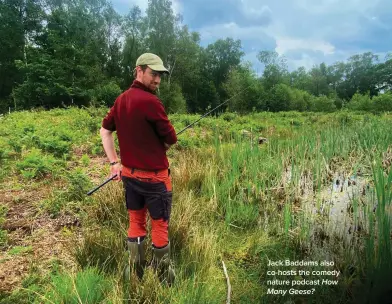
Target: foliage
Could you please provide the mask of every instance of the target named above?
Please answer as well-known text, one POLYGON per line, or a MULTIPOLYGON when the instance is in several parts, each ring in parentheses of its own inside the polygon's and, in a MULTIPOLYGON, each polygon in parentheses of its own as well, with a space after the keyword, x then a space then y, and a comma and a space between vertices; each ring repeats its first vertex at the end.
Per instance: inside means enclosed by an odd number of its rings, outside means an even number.
POLYGON ((110 107, 113 105, 117 97, 122 93, 121 89, 119 85, 113 81, 109 82, 99 86, 97 86, 94 90, 93 88, 92 99, 92 104, 109 106, 110 107))
POLYGON ((181 91, 181 87, 176 83, 171 83, 163 82, 160 86, 159 91, 159 95, 161 100, 164 105, 166 113, 170 114, 173 113, 186 113, 186 102, 183 95, 181 91))
POLYGON ((75 304, 79 303, 94 304, 102 303, 106 298, 111 286, 109 282, 100 272, 97 268, 88 268, 75 274, 61 274, 53 276, 51 285, 52 287, 44 296, 41 300, 45 303, 66 303, 75 304))
MULTIPOLYGON (((98 127, 108 108, 75 108, 16 112, 4 116, 0 128, 2 145, 11 152, 4 161, 10 170, 8 179, 0 186, 34 193, 37 189, 44 199, 35 205, 36 194, 23 201, 38 219, 51 215, 77 216, 79 225, 68 221, 62 230, 56 232, 55 242, 67 235, 71 251, 65 253, 64 265, 76 273, 55 272, 47 280, 36 270, 21 282, 23 289, 16 289, 10 294, 0 294, 0 303, 121 303, 125 302, 150 303, 222 303, 227 295, 226 281, 215 279, 222 275, 221 260, 226 263, 233 290, 232 301, 236 303, 275 302, 272 296, 266 294, 266 284, 260 284, 260 279, 265 282, 268 259, 320 260, 326 251, 341 269, 341 283, 333 288, 324 285, 316 289, 314 297, 304 298, 319 303, 351 302, 354 286, 361 290, 364 281, 375 295, 388 277, 383 277, 377 264, 381 261, 389 261, 388 240, 390 233, 389 221, 382 222, 380 203, 374 213, 375 200, 362 195, 363 203, 359 206, 370 209, 368 213, 359 213, 373 218, 373 233, 359 232, 351 235, 355 243, 348 244, 359 250, 347 251, 340 237, 322 238, 313 231, 329 212, 313 214, 304 213, 308 205, 302 199, 309 198, 310 210, 319 209, 317 198, 324 188, 331 189, 330 170, 350 173, 365 176, 371 190, 373 186, 370 169, 375 155, 384 156, 382 166, 387 166, 390 159, 388 147, 392 141, 390 127, 392 116, 388 114, 359 113, 346 109, 333 113, 291 111, 295 107, 313 106, 313 97, 304 91, 286 86, 289 111, 274 113, 264 111, 245 114, 225 111, 220 115, 205 118, 178 137, 180 141, 169 150, 175 191, 170 228, 171 253, 178 277, 172 289, 161 286, 151 267, 147 267, 143 280, 122 281, 122 272, 127 263, 126 239, 129 222, 121 183, 108 183, 91 197, 84 196, 94 181, 104 180, 110 170, 101 157, 93 156, 92 150, 102 151, 98 127), (43 173, 44 178, 25 181, 16 165, 32 154, 46 165, 49 158, 59 163, 53 164, 56 179, 52 179, 50 173, 43 173), (45 151, 37 147, 47 141, 63 141, 69 143, 67 159, 60 153, 45 151), (267 142, 258 144, 258 136, 267 137, 267 142), (373 251, 372 242, 377 242, 381 250, 373 251), (12 142, 17 142, 18 153, 12 150, 12 142), (367 240, 369 246, 356 246, 363 240, 367 240), (354 264, 355 274, 345 271, 354 264), (377 279, 377 289, 372 288, 372 280, 377 279), (350 294, 349 299, 341 299, 341 294, 350 294), (90 271, 92 267, 97 267, 100 271, 90 271), (347 258, 340 251, 352 255, 347 258), (302 193, 303 187, 311 194, 302 193)), ((35 251, 14 242, 16 232, 0 230, 0 245, 6 252, 6 258, 16 259, 22 255, 33 256, 35 251)), ((375 184, 378 194, 377 202, 390 201, 390 175, 384 176, 385 167, 379 167, 375 184)), ((177 131, 198 119, 199 114, 173 114, 169 116, 177 131)), ((320 103, 315 109, 322 111, 335 104, 334 95, 316 97, 320 103)), ((24 240, 29 246, 39 235, 28 235, 24 240)), ((146 256, 149 262, 152 256, 151 246, 146 247, 146 256)), ((7 209, 0 206, 0 219, 6 217, 7 209)), ((283 300, 301 301, 303 298, 292 296, 283 300)), ((63 225, 61 218, 47 222, 63 225)), ((360 191, 369 191, 365 185, 360 191)))
POLYGON ((6 230, 0 229, 0 249, 1 249, 7 245, 8 241, 8 234, 6 230))
POLYGON ((8 211, 8 209, 6 206, 0 205, 0 249, 7 245, 8 238, 8 234, 6 230, 1 229, 2 226, 5 221, 6 216, 8 211))
POLYGON ((336 111, 336 106, 334 102, 335 101, 331 99, 326 96, 321 96, 317 97, 313 97, 311 101, 310 109, 311 111, 320 112, 333 112, 335 109, 336 111))
POLYGON ((377 112, 382 112, 387 111, 391 112, 392 110, 392 92, 386 92, 388 93, 378 95, 378 96, 373 97, 372 101, 373 101, 374 110, 377 112))
POLYGON ((374 108, 373 107, 372 101, 369 94, 365 95, 361 95, 360 93, 355 93, 352 98, 350 102, 347 106, 348 108, 352 110, 365 111, 370 111, 374 108))
POLYGON ((270 94, 269 100, 267 104, 268 110, 273 112, 278 111, 286 111, 290 109, 290 102, 292 99, 292 92, 291 88, 287 85, 285 84, 279 83, 271 89, 270 94))
POLYGON ((255 75, 251 70, 249 64, 245 66, 235 69, 231 70, 227 79, 223 86, 228 96, 232 96, 229 102, 228 110, 241 113, 248 113, 254 110, 259 111, 265 110, 265 104, 266 102, 265 97, 265 93, 263 89, 255 75))
POLYGON ((20 161, 16 165, 16 167, 23 177, 30 179, 41 178, 48 174, 53 174, 57 170, 54 165, 58 162, 51 156, 42 154, 41 150, 34 148, 20 161))
MULTIPOLYGON (((321 63, 306 70, 303 66, 289 72, 287 58, 274 51, 258 50, 257 58, 265 66, 261 77, 251 70, 250 65, 243 61, 244 55, 241 41, 230 38, 219 39, 201 47, 200 33, 190 31, 187 25, 182 23, 182 16, 174 14, 172 0, 150 0, 144 13, 138 6, 134 6, 122 17, 108 0, 77 1, 37 1, 33 0, 19 1, 4 0, 0 4, 0 36, 3 46, 0 52, 0 112, 37 108, 48 109, 73 106, 102 105, 111 106, 118 95, 129 87, 133 80, 133 69, 137 58, 144 52, 153 52, 160 56, 171 73, 162 85, 162 97, 170 113, 188 111, 192 113, 203 113, 208 107, 212 108, 246 88, 241 102, 236 96, 227 108, 246 114, 255 110, 261 111, 310 110, 310 97, 302 92, 317 96, 334 96, 335 105, 339 110, 344 103, 349 103, 355 94, 368 94, 371 98, 391 89, 392 58, 388 55, 381 62, 377 55, 370 52, 353 55, 344 62, 338 62, 328 65, 321 63)), ((382 105, 374 111, 383 111, 389 107, 382 105)))
POLYGON ((68 187, 66 196, 68 201, 79 201, 83 200, 86 196, 86 194, 89 189, 92 185, 90 181, 88 176, 85 174, 81 168, 77 168, 67 174, 68 187))
POLYGON ((310 109, 311 107, 311 103, 313 96, 309 93, 305 91, 297 89, 293 89, 292 92, 292 98, 290 106, 290 109, 296 111, 300 111, 302 112, 310 109))

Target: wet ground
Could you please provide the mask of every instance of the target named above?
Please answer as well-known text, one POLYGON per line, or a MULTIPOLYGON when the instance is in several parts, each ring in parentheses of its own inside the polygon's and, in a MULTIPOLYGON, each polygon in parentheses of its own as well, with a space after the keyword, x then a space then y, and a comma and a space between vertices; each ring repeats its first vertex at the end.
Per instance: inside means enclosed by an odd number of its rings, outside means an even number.
POLYGON ((372 189, 370 187, 369 180, 363 176, 353 176, 346 177, 339 174, 335 174, 331 185, 316 195, 316 207, 312 211, 321 214, 325 219, 324 226, 325 232, 331 236, 335 234, 341 238, 350 241, 355 232, 361 232, 364 226, 366 211, 375 209, 375 204, 372 203, 373 199, 372 189))

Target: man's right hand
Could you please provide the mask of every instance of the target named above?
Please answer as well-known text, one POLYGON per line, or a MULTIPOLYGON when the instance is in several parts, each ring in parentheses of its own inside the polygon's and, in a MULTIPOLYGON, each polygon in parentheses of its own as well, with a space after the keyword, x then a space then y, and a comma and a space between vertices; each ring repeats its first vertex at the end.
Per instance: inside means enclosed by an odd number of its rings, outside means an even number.
POLYGON ((118 163, 110 167, 111 177, 117 174, 117 176, 112 180, 115 180, 120 181, 121 179, 121 173, 122 167, 120 163, 118 163))

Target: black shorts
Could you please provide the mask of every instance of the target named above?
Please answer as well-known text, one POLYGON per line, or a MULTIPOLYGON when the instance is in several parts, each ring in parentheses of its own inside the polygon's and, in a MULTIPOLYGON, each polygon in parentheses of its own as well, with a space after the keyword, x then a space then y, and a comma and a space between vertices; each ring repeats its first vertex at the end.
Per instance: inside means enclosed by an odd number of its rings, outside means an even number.
POLYGON ((138 210, 142 209, 146 206, 152 219, 156 220, 163 218, 165 221, 170 219, 172 200, 172 191, 167 191, 166 184, 162 182, 152 183, 146 182, 133 178, 122 176, 123 186, 124 184, 126 207, 130 210, 138 210))

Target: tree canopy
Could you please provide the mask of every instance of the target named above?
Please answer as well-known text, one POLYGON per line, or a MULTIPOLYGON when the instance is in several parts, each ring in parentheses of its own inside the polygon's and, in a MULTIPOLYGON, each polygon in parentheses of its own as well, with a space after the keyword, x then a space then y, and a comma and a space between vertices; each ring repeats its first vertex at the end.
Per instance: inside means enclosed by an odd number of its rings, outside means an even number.
POLYGON ((116 97, 130 86, 133 80, 132 73, 137 57, 145 52, 153 52, 160 56, 171 71, 170 76, 165 77, 158 93, 164 104, 170 107, 169 112, 202 112, 232 97, 226 109, 243 113, 251 111, 283 111, 288 110, 309 111, 331 111, 345 107, 359 110, 378 111, 392 110, 391 88, 392 84, 392 54, 383 59, 370 52, 354 55, 345 62, 337 62, 329 66, 323 63, 306 70, 303 66, 293 71, 288 70, 286 58, 272 50, 260 50, 257 58, 265 66, 262 75, 257 75, 250 64, 245 62, 241 41, 230 38, 219 39, 205 47, 200 46, 200 33, 189 30, 188 26, 182 23, 182 17, 173 13, 171 0, 149 0, 145 13, 136 5, 125 15, 118 14, 108 0, 0 0, 0 37, 2 42, 0 48, 0 111, 28 109, 39 107, 46 108, 95 105, 112 105, 116 97), (243 95, 235 95, 245 87, 249 88, 243 95))

